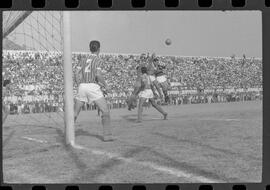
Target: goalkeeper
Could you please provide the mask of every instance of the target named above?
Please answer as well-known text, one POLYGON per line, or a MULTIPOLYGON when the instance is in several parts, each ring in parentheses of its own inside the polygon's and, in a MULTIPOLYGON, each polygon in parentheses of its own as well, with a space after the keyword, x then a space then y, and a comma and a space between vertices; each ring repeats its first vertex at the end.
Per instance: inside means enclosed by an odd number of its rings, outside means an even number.
POLYGON ((100 41, 91 41, 89 45, 89 49, 93 56, 92 59, 88 59, 82 64, 82 68, 76 73, 75 78, 78 83, 80 83, 78 89, 78 94, 76 98, 75 104, 74 115, 74 121, 76 122, 82 106, 86 103, 90 103, 94 102, 102 113, 101 120, 103 127, 103 141, 105 142, 114 140, 112 133, 111 125, 110 120, 110 111, 105 98, 104 93, 101 89, 104 88, 108 93, 110 90, 103 76, 100 68, 103 62, 99 55, 100 51, 100 41))

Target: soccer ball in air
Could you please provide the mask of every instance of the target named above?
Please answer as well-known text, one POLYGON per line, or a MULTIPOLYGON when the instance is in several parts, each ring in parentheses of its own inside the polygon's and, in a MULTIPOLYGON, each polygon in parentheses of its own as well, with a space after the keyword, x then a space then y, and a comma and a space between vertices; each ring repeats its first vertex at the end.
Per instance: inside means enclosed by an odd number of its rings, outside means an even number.
POLYGON ((171 39, 167 38, 169 39, 166 39, 165 44, 167 45, 171 45, 172 42, 171 39))

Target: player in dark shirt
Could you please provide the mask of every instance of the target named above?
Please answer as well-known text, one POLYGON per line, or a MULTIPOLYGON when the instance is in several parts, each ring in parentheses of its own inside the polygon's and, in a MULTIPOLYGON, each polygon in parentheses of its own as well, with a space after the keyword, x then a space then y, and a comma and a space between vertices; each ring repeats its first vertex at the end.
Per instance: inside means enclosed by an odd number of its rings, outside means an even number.
POLYGON ((154 56, 151 57, 153 58, 149 60, 146 67, 147 67, 147 71, 151 81, 153 85, 152 84, 152 88, 155 98, 156 96, 157 98, 159 93, 159 97, 161 99, 163 99, 163 94, 161 89, 160 88, 158 81, 157 82, 155 73, 157 69, 157 65, 156 64, 157 58, 154 58, 154 56), (156 92, 157 89, 158 93, 158 95, 156 92))
POLYGON ((169 98, 168 94, 169 84, 165 73, 164 72, 164 71, 166 67, 160 64, 159 65, 158 63, 157 68, 155 72, 156 79, 158 83, 160 88, 161 88, 164 95, 165 101, 167 103, 169 102, 169 98))

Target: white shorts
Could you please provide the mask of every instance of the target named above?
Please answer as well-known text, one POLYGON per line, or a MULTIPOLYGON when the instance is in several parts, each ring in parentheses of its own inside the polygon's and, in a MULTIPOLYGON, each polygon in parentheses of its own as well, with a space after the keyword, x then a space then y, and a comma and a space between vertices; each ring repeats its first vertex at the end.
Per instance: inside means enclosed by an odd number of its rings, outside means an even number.
POLYGON ((76 97, 75 98, 80 101, 85 102, 92 103, 92 102, 104 97, 99 85, 98 85, 94 83, 82 83, 79 85, 78 92, 78 93, 76 97))
POLYGON ((168 81, 167 80, 165 76, 166 75, 164 75, 156 77, 158 82, 161 83, 168 81))
POLYGON ((153 75, 149 75, 150 81, 152 82, 156 80, 156 77, 153 75))
POLYGON ((153 93, 151 89, 146 89, 142 91, 141 91, 138 96, 141 98, 146 98, 147 99, 154 98, 154 97, 153 93))

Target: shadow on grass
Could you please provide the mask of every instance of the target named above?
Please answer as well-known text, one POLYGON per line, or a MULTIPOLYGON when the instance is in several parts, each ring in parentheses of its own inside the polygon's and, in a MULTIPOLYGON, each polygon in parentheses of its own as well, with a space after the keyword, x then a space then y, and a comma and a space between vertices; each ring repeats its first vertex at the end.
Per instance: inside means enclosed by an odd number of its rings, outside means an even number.
POLYGON ((175 141, 179 143, 187 143, 193 146, 198 147, 198 146, 215 151, 222 153, 224 155, 216 155, 216 157, 222 157, 230 155, 228 156, 234 156, 235 158, 240 157, 244 159, 249 159, 251 158, 255 160, 261 159, 260 158, 252 156, 253 155, 244 155, 238 152, 233 152, 233 151, 220 148, 214 147, 209 145, 194 141, 190 139, 180 139, 175 136, 172 136, 156 132, 154 133, 152 133, 152 134, 165 138, 175 141))
POLYGON ((137 160, 142 162, 147 161, 158 163, 162 166, 169 167, 181 170, 182 171, 186 171, 199 175, 209 177, 219 181, 236 182, 240 180, 237 178, 232 178, 224 176, 220 174, 218 175, 215 173, 210 171, 206 171, 202 169, 201 168, 190 164, 190 163, 182 161, 178 161, 163 153, 159 152, 155 150, 150 147, 137 145, 133 145, 133 146, 138 147, 140 147, 140 152, 144 152, 143 159, 137 160))
MULTIPOLYGON (((124 163, 124 161, 117 158, 112 158, 105 162, 104 162, 97 166, 96 167, 93 171, 93 169, 87 169, 87 167, 86 167, 82 170, 81 171, 80 175, 76 176, 74 180, 72 181, 87 182, 85 183, 91 182, 95 182, 97 183, 102 181, 98 181, 98 177, 104 175, 105 175, 109 172, 112 172, 114 168, 124 163)), ((132 149, 131 149, 124 154, 123 157, 128 158, 128 157, 132 157, 139 153, 143 151, 143 148, 141 147, 137 147, 132 149)), ((121 181, 120 177, 119 180, 120 181, 121 181)))
MULTIPOLYGON (((123 115, 122 118, 128 122, 135 123, 137 123, 137 114, 133 114, 131 115, 123 115)), ((143 122, 148 122, 150 121, 161 120, 162 122, 163 118, 161 115, 159 120, 159 118, 146 118, 150 115, 146 114, 143 114, 142 117, 143 118, 143 122)))
POLYGON ((137 118, 137 114, 134 114, 130 115, 123 115, 122 118, 127 121, 129 122, 136 123, 137 118))
POLYGON ((75 136, 87 136, 97 138, 99 140, 103 141, 103 137, 100 135, 96 134, 92 134, 87 131, 86 131, 82 129, 77 129, 75 132, 75 136))
MULTIPOLYGON (((56 129, 58 135, 57 140, 57 141, 63 144, 65 150, 74 162, 77 168, 80 172, 74 175, 73 179, 70 182, 74 183, 81 182, 89 183, 98 182, 97 179, 100 176, 105 174, 109 171, 113 171, 113 168, 123 163, 123 161, 117 158, 113 158, 95 167, 95 169, 91 168, 88 168, 87 164, 83 162, 78 154, 78 150, 77 150, 72 147, 68 145, 66 145, 63 131, 59 129, 56 129)), ((135 155, 144 150, 144 148, 142 147, 135 147, 124 154, 123 157, 127 157, 126 158, 135 156, 135 155)), ((92 136, 99 138, 99 136, 91 134, 82 130, 77 130, 76 135, 79 136, 81 135, 92 136)))

